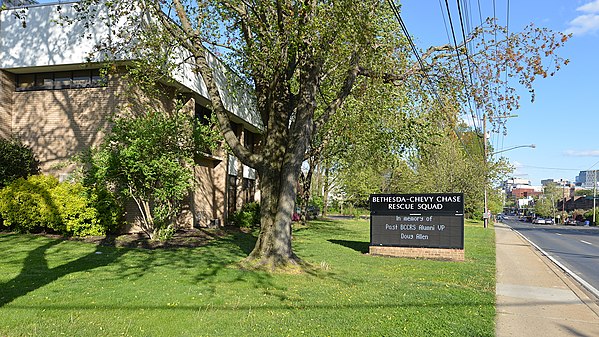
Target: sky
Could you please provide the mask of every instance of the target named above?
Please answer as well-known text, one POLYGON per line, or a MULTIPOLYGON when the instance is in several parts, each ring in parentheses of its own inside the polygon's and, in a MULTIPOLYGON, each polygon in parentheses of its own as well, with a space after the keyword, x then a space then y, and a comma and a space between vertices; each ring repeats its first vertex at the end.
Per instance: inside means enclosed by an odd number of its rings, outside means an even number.
MULTIPOLYGON (((542 179, 561 179, 573 181, 580 171, 599 168, 599 50, 599 0, 465 0, 461 0, 461 7, 464 12, 464 4, 471 9, 473 26, 480 24, 478 9, 480 3, 483 18, 496 16, 502 25, 508 25, 510 31, 520 31, 529 23, 566 33, 572 33, 573 37, 558 52, 560 56, 569 59, 570 63, 552 77, 535 81, 536 97, 534 103, 530 103, 530 97, 525 90, 521 90, 521 108, 511 113, 519 116, 507 119, 507 136, 491 135, 492 144, 497 151, 523 145, 535 144, 535 148, 523 147, 497 154, 507 158, 515 168, 513 176, 530 180, 533 185, 539 185, 542 179)), ((423 49, 433 45, 441 45, 449 42, 443 16, 449 27, 444 0, 400 0, 402 18, 417 47, 423 49)), ((449 0, 454 27, 459 33, 459 21, 457 11, 457 0, 449 0)), ((456 35, 459 42, 461 33, 456 35)))

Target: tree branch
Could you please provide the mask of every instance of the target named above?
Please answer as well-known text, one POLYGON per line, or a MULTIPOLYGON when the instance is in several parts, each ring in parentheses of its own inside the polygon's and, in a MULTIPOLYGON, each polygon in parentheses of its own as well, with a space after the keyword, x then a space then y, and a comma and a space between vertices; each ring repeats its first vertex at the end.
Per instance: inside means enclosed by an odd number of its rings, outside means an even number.
POLYGON ((351 63, 345 78, 343 86, 340 89, 335 100, 332 101, 327 107, 322 115, 314 123, 314 129, 315 131, 319 129, 330 119, 331 115, 335 113, 342 105, 347 97, 351 94, 352 89, 356 79, 360 71, 359 58, 356 52, 353 53, 351 63))

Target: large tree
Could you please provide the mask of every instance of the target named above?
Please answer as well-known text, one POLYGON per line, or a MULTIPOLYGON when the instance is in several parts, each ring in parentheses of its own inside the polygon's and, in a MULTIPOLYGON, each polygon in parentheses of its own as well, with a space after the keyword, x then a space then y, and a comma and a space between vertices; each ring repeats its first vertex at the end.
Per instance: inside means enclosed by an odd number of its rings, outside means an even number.
MULTIPOLYGON (((201 75, 208 88, 213 111, 217 116, 221 131, 230 149, 243 163, 256 169, 260 178, 261 202, 261 230, 255 247, 246 261, 251 265, 276 268, 299 262, 291 246, 291 219, 296 198, 298 177, 311 140, 339 111, 363 77, 401 86, 407 80, 420 77, 424 72, 430 72, 439 78, 456 78, 455 48, 451 46, 430 49, 424 56, 433 65, 430 69, 407 59, 397 43, 400 29, 385 0, 352 1, 240 0, 212 0, 200 1, 178 0, 144 0, 136 2, 115 0, 104 2, 121 19, 126 12, 130 17, 136 13, 150 14, 151 20, 131 20, 120 26, 121 32, 131 25, 126 42, 148 41, 132 35, 149 31, 162 33, 166 48, 173 44, 184 47, 191 55, 185 60, 201 75), (215 52, 252 87, 256 107, 264 126, 262 142, 254 154, 241 144, 230 124, 208 51, 215 52)), ((547 50, 556 49, 554 44, 540 46, 532 36, 515 36, 513 44, 497 45, 493 53, 472 55, 473 59, 495 60, 500 67, 514 67, 514 74, 519 73, 525 86, 534 79, 532 73, 546 74, 546 67, 537 62, 547 50)), ((456 95, 476 95, 481 106, 486 107, 487 90, 495 87, 484 85, 498 83, 491 66, 484 68, 481 63, 480 69, 489 70, 479 77, 483 84, 465 88, 457 86, 456 95)), ((504 101, 513 106, 512 93, 508 91, 504 101)), ((80 7, 100 0, 84 0, 80 7)), ((552 34, 540 32, 541 37, 552 34)))

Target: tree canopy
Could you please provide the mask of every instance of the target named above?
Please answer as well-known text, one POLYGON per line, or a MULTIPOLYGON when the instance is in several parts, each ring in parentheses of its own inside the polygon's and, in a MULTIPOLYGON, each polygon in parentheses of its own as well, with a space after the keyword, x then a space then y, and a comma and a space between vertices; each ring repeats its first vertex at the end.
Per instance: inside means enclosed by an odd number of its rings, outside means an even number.
MULTIPOLYGON (((331 148, 337 152, 354 154, 340 157, 340 164, 358 165, 356 172, 367 173, 367 169, 358 167, 368 153, 376 161, 381 153, 401 154, 402 146, 413 141, 415 126, 434 125, 442 130, 455 128, 461 111, 473 100, 475 109, 481 109, 492 122, 498 116, 518 107, 519 97, 501 74, 506 73, 532 92, 534 79, 550 75, 567 61, 555 56, 554 51, 568 39, 562 34, 531 27, 520 33, 509 33, 490 20, 467 38, 467 43, 477 43, 467 56, 476 72, 475 80, 468 81, 460 75, 463 71, 458 55, 464 55, 465 45, 431 47, 422 54, 423 64, 408 55, 405 39, 387 1, 377 0, 360 1, 228 0, 191 1, 181 0, 104 1, 83 0, 78 6, 83 14, 90 15, 89 6, 100 3, 122 22, 119 35, 124 44, 160 45, 162 52, 175 54, 183 47, 187 56, 177 58, 200 74, 208 89, 212 110, 216 114, 222 134, 233 154, 246 165, 256 168, 260 180, 261 200, 261 231, 256 245, 247 260, 248 265, 277 268, 295 264, 300 261, 292 250, 291 224, 301 167, 310 150, 346 125, 342 138, 337 138, 331 148), (264 127, 262 140, 254 153, 243 146, 232 129, 212 65, 210 53, 216 54, 250 86, 255 99, 255 106, 264 127), (437 114, 432 124, 417 118, 409 122, 411 106, 417 106, 416 111, 432 111, 437 114), (501 39, 490 38, 485 32, 500 32, 501 39), (372 140, 393 140, 388 143, 372 140)), ((113 51, 123 50, 122 46, 105 45, 113 51)), ((385 174, 379 169, 372 169, 372 175, 385 174)))

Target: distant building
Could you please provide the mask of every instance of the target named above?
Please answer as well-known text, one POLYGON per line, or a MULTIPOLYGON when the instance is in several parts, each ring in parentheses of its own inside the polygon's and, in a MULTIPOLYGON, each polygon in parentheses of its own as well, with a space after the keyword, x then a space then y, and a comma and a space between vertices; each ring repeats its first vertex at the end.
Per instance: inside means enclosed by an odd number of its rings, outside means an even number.
POLYGON ((577 196, 563 200, 557 200, 557 209, 563 209, 568 212, 571 212, 575 210, 589 210, 593 208, 593 196, 577 196), (565 205, 564 203, 565 200, 565 205))
POLYGON ((520 178, 513 178, 513 177, 504 181, 502 185, 503 190, 507 199, 510 199, 514 201, 518 208, 525 207, 531 205, 534 196, 537 196, 543 194, 543 186, 532 186, 529 180, 520 178))
POLYGON ((511 196, 515 198, 526 198, 541 195, 543 192, 543 187, 541 186, 519 185, 517 185, 511 192, 511 196))
POLYGON ((518 208, 524 208, 528 206, 532 206, 534 203, 534 199, 531 197, 525 197, 527 198, 518 199, 517 202, 518 208))
POLYGON ((586 171, 580 171, 578 176, 576 178, 576 185, 585 188, 592 188, 599 177, 598 170, 588 170, 586 171))
POLYGON ((570 181, 562 179, 556 180, 558 179, 543 179, 545 180, 541 180, 541 185, 546 186, 550 184, 555 184, 561 186, 570 186, 572 183, 570 181))
POLYGON ((513 189, 517 187, 518 186, 531 186, 531 184, 529 180, 520 178, 507 178, 503 183, 502 189, 505 191, 506 195, 510 195, 513 189))

